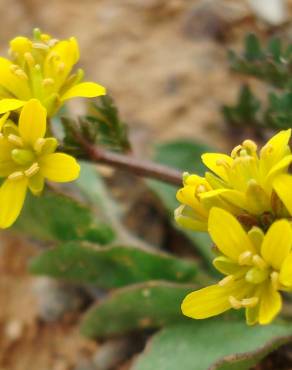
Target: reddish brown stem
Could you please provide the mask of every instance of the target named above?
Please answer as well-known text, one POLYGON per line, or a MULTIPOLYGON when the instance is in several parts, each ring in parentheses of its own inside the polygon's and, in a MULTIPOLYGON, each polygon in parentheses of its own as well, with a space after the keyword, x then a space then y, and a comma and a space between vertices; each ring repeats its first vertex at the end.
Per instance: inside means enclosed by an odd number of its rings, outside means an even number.
POLYGON ((182 173, 179 171, 168 167, 163 165, 157 164, 152 162, 139 159, 132 156, 108 151, 90 144, 83 139, 79 138, 79 139, 89 158, 91 160, 97 163, 102 163, 117 168, 128 171, 138 176, 160 180, 167 183, 177 186, 181 186, 182 182, 182 173))

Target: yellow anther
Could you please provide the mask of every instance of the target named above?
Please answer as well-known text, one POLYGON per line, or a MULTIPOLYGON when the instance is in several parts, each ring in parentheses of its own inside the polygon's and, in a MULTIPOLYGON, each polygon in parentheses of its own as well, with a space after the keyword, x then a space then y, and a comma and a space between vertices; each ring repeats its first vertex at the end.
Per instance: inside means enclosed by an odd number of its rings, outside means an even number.
POLYGON ((219 166, 225 167, 223 168, 227 170, 231 169, 230 168, 230 165, 225 161, 221 159, 220 159, 216 161, 216 165, 219 166))
POLYGON ((32 45, 34 49, 39 49, 47 51, 49 48, 49 46, 43 43, 41 43, 35 42, 37 43, 33 43, 32 45))
POLYGON ((271 278, 271 282, 274 289, 277 290, 279 289, 279 273, 275 271, 273 271, 270 276, 271 278))
POLYGON ((248 155, 248 153, 246 149, 241 149, 239 153, 240 155, 240 157, 244 157, 248 155))
POLYGON ((235 147, 234 148, 231 153, 231 156, 233 159, 237 157, 238 153, 241 151, 242 147, 242 145, 238 145, 235 147))
POLYGON ((253 255, 251 251, 246 251, 242 253, 239 256, 238 261, 239 265, 250 265, 252 263, 252 259, 253 255))
POLYGON ((24 143, 23 145, 23 140, 18 136, 13 134, 9 134, 8 137, 8 141, 13 144, 19 147, 23 147, 24 143))
POLYGON ((206 192, 207 189, 206 188, 203 184, 201 184, 197 186, 196 192, 197 194, 206 192))
POLYGON ((15 64, 11 64, 13 65, 10 65, 9 70, 10 68, 10 71, 14 73, 18 68, 19 70, 19 66, 15 64))
POLYGON ((17 172, 14 172, 8 176, 8 179, 11 180, 18 180, 24 177, 24 173, 20 171, 15 171, 17 172))
POLYGON ((27 74, 21 69, 16 69, 14 72, 15 75, 20 78, 24 80, 27 80, 28 78, 27 74))
POLYGON ((259 298, 257 297, 252 297, 250 298, 242 299, 241 302, 242 306, 246 308, 250 308, 254 307, 258 304, 259 300, 259 298))
POLYGON ((229 296, 229 301, 231 305, 234 309, 239 309, 243 307, 241 301, 236 298, 233 296, 229 296))
POLYGON ((42 82, 42 84, 44 87, 51 86, 53 85, 55 81, 53 80, 55 79, 49 78, 45 78, 42 82))
POLYGON ((224 286, 228 284, 233 281, 234 281, 234 277, 233 275, 229 275, 225 277, 221 280, 220 280, 218 284, 221 286, 224 286))
POLYGON ((28 65, 32 67, 33 66, 35 65, 35 60, 33 56, 30 52, 26 52, 24 55, 24 57, 28 65))
POLYGON ((64 71, 65 67, 65 63, 64 62, 60 62, 58 65, 57 70, 58 73, 62 73, 64 71))
POLYGON ((46 140, 43 138, 38 138, 34 144, 34 150, 38 153, 40 153, 44 145, 46 140))
POLYGON ((254 141, 250 140, 245 140, 242 145, 248 150, 251 154, 256 153, 257 149, 257 145, 254 141))
POLYGON ((31 177, 35 175, 39 170, 40 168, 38 164, 39 163, 35 163, 33 164, 32 164, 30 168, 25 171, 24 172, 25 176, 27 177, 31 177))
POLYGON ((252 258, 252 261, 255 266, 262 270, 267 269, 268 265, 267 264, 264 260, 263 258, 258 255, 254 255, 252 258))

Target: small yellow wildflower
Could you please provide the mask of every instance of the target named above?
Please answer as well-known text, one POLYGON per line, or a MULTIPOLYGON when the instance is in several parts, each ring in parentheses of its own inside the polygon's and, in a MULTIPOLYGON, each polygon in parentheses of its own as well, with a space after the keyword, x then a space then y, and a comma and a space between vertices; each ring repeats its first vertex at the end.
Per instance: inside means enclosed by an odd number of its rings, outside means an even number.
POLYGON ((80 167, 76 161, 72 156, 62 153, 55 153, 58 144, 56 139, 52 137, 45 138, 46 128, 46 111, 39 101, 35 99, 30 99, 23 107, 20 114, 18 126, 6 120, 8 113, 1 118, 0 127, 3 131, 0 135, 0 177, 6 178, 0 189, 0 228, 6 228, 12 225, 18 216, 23 206, 27 190, 29 189, 33 194, 38 195, 42 192, 45 178, 51 181, 60 182, 67 182, 75 180, 79 175, 80 167))
MULTIPOLYGON (((291 129, 278 133, 267 142, 257 155, 257 146, 252 140, 246 140, 240 145, 234 148, 230 156, 218 153, 207 153, 202 156, 202 162, 213 172, 207 172, 204 178, 194 175, 185 174, 183 179, 184 185, 177 193, 177 199, 182 204, 175 212, 176 221, 182 226, 195 230, 206 231, 209 212, 211 208, 215 206, 223 208, 236 215, 248 214, 252 216, 260 216, 269 212, 273 217, 280 218, 287 215, 287 211, 275 194, 277 193, 287 207, 287 195, 282 195, 281 187, 282 181, 278 180, 278 176, 287 176, 288 167, 292 161, 292 155, 288 144, 291 134, 291 129)), ((292 215, 292 196, 290 196, 290 205, 292 215)), ((289 184, 292 186, 292 179, 289 184)))
POLYGON ((247 234, 235 217, 224 210, 215 207, 210 211, 209 222, 209 232, 220 253, 213 261, 214 267, 226 276, 219 283, 191 293, 185 298, 182 304, 182 310, 185 315, 197 319, 203 319, 217 315, 232 308, 238 309, 245 308, 247 324, 251 325, 258 323, 269 324, 281 309, 282 299, 279 290, 292 290, 292 230, 288 221, 283 219, 273 223, 265 234, 257 227, 253 227, 247 234))
POLYGON ((105 87, 92 82, 84 82, 80 83, 84 75, 83 70, 79 69, 75 74, 71 74, 72 69, 79 59, 79 49, 77 41, 73 36, 67 40, 58 41, 50 36, 42 33, 36 29, 32 40, 25 37, 19 36, 10 41, 10 60, 0 56, 0 100, 0 113, 18 109, 27 101, 32 98, 37 98, 47 110, 49 116, 52 116, 63 104, 67 100, 76 97, 95 97, 105 94, 105 87))

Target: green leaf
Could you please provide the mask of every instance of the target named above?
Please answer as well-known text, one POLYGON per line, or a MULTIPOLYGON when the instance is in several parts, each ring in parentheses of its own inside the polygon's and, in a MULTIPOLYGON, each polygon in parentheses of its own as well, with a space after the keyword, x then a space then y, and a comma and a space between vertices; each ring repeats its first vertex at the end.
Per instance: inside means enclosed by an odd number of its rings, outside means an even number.
POLYGON ((243 127, 250 126, 254 128, 260 125, 257 118, 257 114, 259 110, 260 106, 260 102, 253 94, 248 85, 242 85, 240 91, 237 103, 233 106, 229 106, 225 105, 222 108, 222 112, 224 116, 225 121, 230 125, 234 127, 243 127))
POLYGON ((122 334, 128 332, 141 329, 161 327, 169 323, 187 321, 188 319, 183 316, 180 309, 180 305, 184 297, 194 289, 194 287, 159 281, 152 281, 147 283, 131 286, 117 290, 91 308, 85 316, 81 324, 81 332, 86 336, 96 338, 122 334))
POLYGON ((120 119, 118 110, 113 100, 110 96, 106 95, 99 98, 98 103, 93 105, 89 116, 85 118, 96 127, 97 137, 97 142, 106 146, 111 150, 128 152, 131 148, 130 143, 128 139, 128 129, 127 124, 120 119))
POLYGON ((248 34, 245 40, 245 56, 248 60, 253 61, 259 59, 263 56, 263 54, 261 50, 261 46, 259 41, 256 35, 254 34, 248 34))
MULTIPOLYGON (((215 151, 208 146, 191 140, 180 140, 157 145, 154 159, 155 161, 183 171, 188 171, 191 173, 196 173, 202 175, 204 174, 205 168, 201 160, 201 155, 206 152, 210 152, 215 151)), ((148 183, 151 189, 157 194, 164 204, 168 212, 171 219, 173 220, 173 212, 179 205, 176 199, 176 193, 178 189, 176 187, 154 180, 149 180, 148 183)), ((188 237, 193 242, 195 246, 209 264, 212 259, 213 255, 210 247, 211 243, 209 237, 206 233, 202 233, 185 230, 180 228, 180 231, 188 237)))
POLYGON ((155 369, 164 370, 175 370, 179 369, 188 370, 247 370, 256 364, 266 355, 281 345, 292 340, 292 327, 288 324, 279 324, 275 323, 268 326, 249 327, 243 322, 236 322, 213 320, 195 321, 174 325, 163 330, 155 335, 142 354, 132 368, 132 370, 151 370, 155 369))
POLYGON ((82 283, 86 283, 104 288, 122 287, 126 285, 149 280, 163 280, 183 282, 193 282, 197 280, 198 268, 194 262, 176 258, 168 254, 152 250, 122 246, 101 247, 86 243, 70 242, 53 249, 47 250, 32 260, 30 267, 30 271, 35 274, 45 275, 74 282, 82 283))
POLYGON ((274 92, 269 94, 269 105, 265 113, 265 121, 268 126, 278 129, 286 129, 292 127, 292 92, 287 92, 277 96, 274 92))
POLYGON ((114 232, 110 227, 103 223, 98 223, 91 209, 74 200, 73 198, 47 191, 40 197, 36 197, 29 195, 21 215, 14 226, 14 230, 22 232, 32 237, 45 241, 61 241, 82 240, 93 241, 102 244, 107 244, 114 240, 114 232))

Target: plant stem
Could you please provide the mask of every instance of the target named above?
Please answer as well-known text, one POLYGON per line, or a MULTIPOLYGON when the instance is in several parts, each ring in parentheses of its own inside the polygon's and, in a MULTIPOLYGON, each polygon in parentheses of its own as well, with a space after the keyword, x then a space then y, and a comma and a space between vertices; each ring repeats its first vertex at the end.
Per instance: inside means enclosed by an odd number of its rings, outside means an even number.
POLYGON ((89 159, 97 163, 101 163, 105 164, 124 170, 128 171, 138 176, 160 180, 173 185, 177 186, 181 186, 182 182, 182 173, 179 171, 168 167, 163 165, 158 164, 148 161, 142 160, 129 155, 111 152, 99 147, 97 147, 89 143, 82 138, 78 137, 79 142, 81 143, 84 149, 87 154, 89 159))

